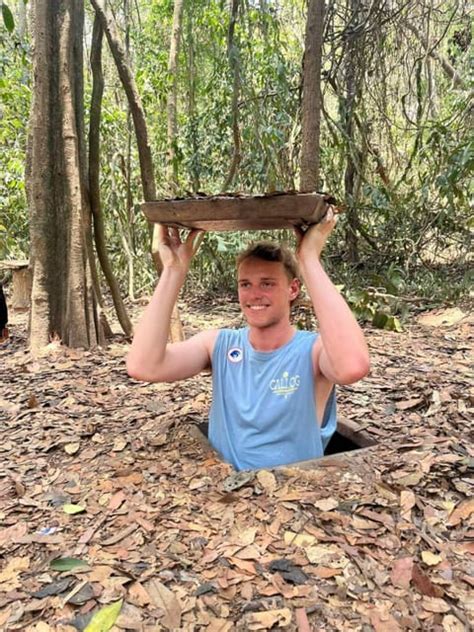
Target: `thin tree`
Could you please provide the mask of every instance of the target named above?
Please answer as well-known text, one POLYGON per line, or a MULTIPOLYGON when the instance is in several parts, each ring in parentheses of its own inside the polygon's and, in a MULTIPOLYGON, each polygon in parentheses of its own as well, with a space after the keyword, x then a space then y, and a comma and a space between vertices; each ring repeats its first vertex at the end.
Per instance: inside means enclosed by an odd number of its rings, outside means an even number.
MULTIPOLYGON (((90 0, 106 36, 121 82, 127 97, 134 125, 139 158, 142 188, 145 201, 152 201, 156 199, 156 188, 152 156, 144 110, 141 101, 130 62, 125 48, 118 34, 114 19, 106 7, 106 3, 101 0, 90 0)), ((175 305, 172 317, 170 332, 171 339, 175 341, 180 340, 184 337, 178 310, 175 305)), ((162 267, 159 255, 159 238, 158 227, 154 224, 152 242, 152 255, 157 271, 161 272, 162 267)))
POLYGON ((319 187, 320 152, 321 87, 321 66, 324 22, 324 0, 309 0, 305 36, 305 47, 303 63, 302 127, 301 157, 300 166, 300 182, 299 189, 303 192, 316 191, 319 187))
POLYGON ((168 144, 167 161, 167 180, 170 190, 173 195, 177 193, 178 187, 178 165, 176 152, 177 134, 177 107, 178 85, 178 63, 182 25, 183 7, 184 3, 183 0, 175 0, 174 6, 172 30, 169 55, 168 71, 170 76, 171 84, 168 96, 167 109, 167 140, 168 144))
POLYGON ((360 156, 355 137, 355 117, 356 109, 361 97, 362 85, 362 79, 364 72, 364 64, 361 53, 363 46, 363 29, 357 29, 358 22, 362 20, 362 4, 360 0, 349 0, 350 18, 346 39, 346 45, 344 57, 344 96, 340 100, 341 124, 346 145, 346 164, 344 176, 344 184, 345 202, 347 209, 346 238, 347 250, 347 256, 350 262, 355 263, 359 260, 358 245, 358 225, 357 202, 360 183, 360 156))
POLYGON ((236 175, 241 159, 241 144, 239 122, 239 98, 241 85, 240 72, 240 58, 235 36, 235 28, 237 20, 240 0, 232 0, 231 11, 228 33, 227 50, 229 64, 232 74, 232 118, 233 152, 231 165, 223 187, 223 191, 228 191, 232 184, 236 175))
POLYGON ((132 334, 132 326, 120 293, 120 288, 110 263, 107 251, 99 182, 100 168, 100 127, 102 98, 104 87, 104 82, 102 70, 102 49, 103 31, 97 15, 94 21, 90 56, 93 81, 90 111, 89 136, 89 183, 90 203, 93 217, 95 246, 100 264, 111 293, 118 319, 125 334, 129 336, 132 334))

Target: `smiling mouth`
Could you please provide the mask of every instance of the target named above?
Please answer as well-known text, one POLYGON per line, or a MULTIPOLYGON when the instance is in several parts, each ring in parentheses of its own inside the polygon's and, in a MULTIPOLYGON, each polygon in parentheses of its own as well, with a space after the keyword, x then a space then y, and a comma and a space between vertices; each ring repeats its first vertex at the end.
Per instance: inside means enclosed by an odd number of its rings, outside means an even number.
POLYGON ((248 305, 248 308, 253 311, 261 311, 267 308, 269 306, 265 305, 248 305))

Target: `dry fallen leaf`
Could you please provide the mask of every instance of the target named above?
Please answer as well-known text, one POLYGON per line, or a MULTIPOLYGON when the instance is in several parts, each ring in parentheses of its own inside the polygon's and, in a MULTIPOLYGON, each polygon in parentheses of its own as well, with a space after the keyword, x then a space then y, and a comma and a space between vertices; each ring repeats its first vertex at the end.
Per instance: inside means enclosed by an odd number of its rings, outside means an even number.
POLYGON ((34 627, 31 632, 54 632, 53 628, 50 627, 47 623, 43 622, 38 622, 34 627))
POLYGON ((283 627, 288 626, 291 622, 291 612, 288 607, 282 609, 272 610, 261 612, 250 613, 244 616, 243 621, 246 625, 246 630, 263 630, 270 629, 274 627, 283 627))
POLYGON ((138 582, 134 582, 130 587, 128 591, 128 600, 134 604, 141 607, 145 606, 149 604, 151 600, 150 595, 142 585, 142 584, 138 582))
POLYGON ((402 632, 402 629, 394 617, 385 609, 380 609, 376 610, 372 610, 369 615, 371 623, 374 628, 375 632, 402 632))
POLYGON ((212 618, 206 628, 206 632, 231 632, 233 625, 232 623, 224 619, 218 618, 212 618))
POLYGON ((465 626, 453 615, 446 615, 443 619, 442 624, 444 632, 465 632, 465 626))
POLYGON ((379 529, 380 525, 373 521, 365 519, 355 515, 352 519, 352 525, 355 529, 362 530, 366 530, 379 529))
POLYGON ((335 545, 329 544, 320 545, 308 547, 305 550, 308 560, 313 564, 322 564, 339 568, 347 566, 348 560, 340 549, 335 545))
POLYGON ((419 590, 421 594, 433 597, 438 597, 443 594, 443 590, 439 586, 435 586, 428 577, 420 569, 416 563, 414 563, 412 571, 412 581, 415 587, 419 590))
POLYGON ((7 592, 16 588, 21 585, 19 577, 21 573, 29 568, 30 562, 29 557, 14 557, 9 561, 4 569, 0 573, 0 592, 7 592))
POLYGON ((257 527, 251 527, 239 532, 239 534, 236 543, 241 546, 247 546, 252 545, 255 539, 257 531, 257 527))
POLYGON ((158 580, 153 578, 147 581, 144 587, 150 597, 150 601, 155 607, 160 608, 164 611, 164 615, 160 620, 160 624, 166 628, 171 630, 180 627, 181 621, 181 606, 175 593, 158 580))
POLYGON ((454 510, 449 517, 447 523, 450 526, 456 526, 463 520, 467 520, 474 511, 474 497, 465 500, 460 503, 454 510))
POLYGON ((407 486, 415 486, 419 484, 424 475, 423 471, 417 471, 406 475, 400 478, 396 479, 397 484, 407 486))
POLYGON ((277 486, 277 482, 275 477, 273 473, 267 470, 260 470, 257 474, 257 479, 259 483, 266 492, 271 496, 275 490, 277 486))
POLYGON ((438 564, 442 561, 442 557, 429 551, 422 551, 421 555, 423 562, 429 566, 434 566, 438 564))
POLYGON ((118 452, 123 451, 127 444, 128 443, 126 439, 120 436, 119 436, 115 438, 114 443, 112 449, 113 452, 118 452))
POLYGON ((402 490, 400 496, 401 514, 404 519, 408 521, 410 520, 410 513, 416 502, 416 498, 414 493, 410 490, 402 490))
POLYGON ((296 623, 298 628, 298 632, 311 632, 310 626, 305 608, 296 608, 295 613, 296 623))
POLYGON ((318 501, 314 502, 314 506, 322 511, 330 511, 338 507, 339 503, 339 501, 334 498, 328 497, 329 498, 322 499, 318 501))
POLYGON ((315 544, 317 541, 316 537, 308 534, 298 534, 291 531, 286 531, 284 535, 284 540, 285 544, 293 546, 302 547, 307 547, 315 544))
POLYGON ((317 566, 314 570, 314 574, 321 578, 325 579, 326 578, 330 578, 341 574, 342 570, 339 568, 333 568, 321 566, 317 566))
POLYGON ((399 559, 394 562, 390 576, 393 585, 401 588, 408 589, 412 578, 413 562, 413 557, 405 557, 399 559))
POLYGON ((0 529, 0 547, 6 546, 18 540, 16 539, 23 537, 27 532, 28 528, 26 522, 22 521, 10 526, 0 529))
POLYGON ((440 598, 425 596, 422 600, 421 604, 426 611, 437 613, 444 613, 449 612, 450 608, 449 604, 447 602, 440 598))
POLYGON ((76 454, 79 451, 80 447, 80 442, 72 442, 74 443, 69 443, 64 445, 64 449, 67 454, 72 455, 76 454))
POLYGON ((143 617, 143 613, 142 609, 128 603, 124 603, 123 607, 115 623, 116 627, 122 629, 135 630, 139 630, 143 628, 142 617, 143 617))
POLYGON ((424 399, 425 398, 419 397, 401 401, 396 403, 396 408, 399 410, 407 410, 413 408, 414 408, 420 404, 423 403, 424 399))

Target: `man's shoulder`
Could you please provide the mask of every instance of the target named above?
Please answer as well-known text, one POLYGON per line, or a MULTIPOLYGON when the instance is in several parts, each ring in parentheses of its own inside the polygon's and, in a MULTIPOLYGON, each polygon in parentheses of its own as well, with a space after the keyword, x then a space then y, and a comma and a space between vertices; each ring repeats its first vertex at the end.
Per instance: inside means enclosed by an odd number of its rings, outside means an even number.
POLYGON ((237 341, 243 341, 246 336, 246 328, 222 328, 215 330, 215 340, 220 339, 218 341, 226 344, 231 343, 229 344, 237 343, 237 341))
POLYGON ((319 335, 320 334, 316 331, 303 329, 297 329, 297 336, 302 338, 313 339, 315 340, 319 335))
POLYGON ((298 329, 294 338, 295 344, 306 345, 310 350, 318 340, 319 336, 319 333, 314 331, 308 330, 304 330, 298 329))

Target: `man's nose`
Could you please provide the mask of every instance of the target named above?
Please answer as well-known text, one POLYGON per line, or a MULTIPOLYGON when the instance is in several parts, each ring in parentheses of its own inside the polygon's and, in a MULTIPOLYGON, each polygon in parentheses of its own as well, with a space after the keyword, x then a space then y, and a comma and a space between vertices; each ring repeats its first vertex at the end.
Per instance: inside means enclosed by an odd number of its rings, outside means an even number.
POLYGON ((250 296, 254 299, 258 299, 262 297, 263 295, 262 289, 258 286, 255 286, 251 288, 250 296))

